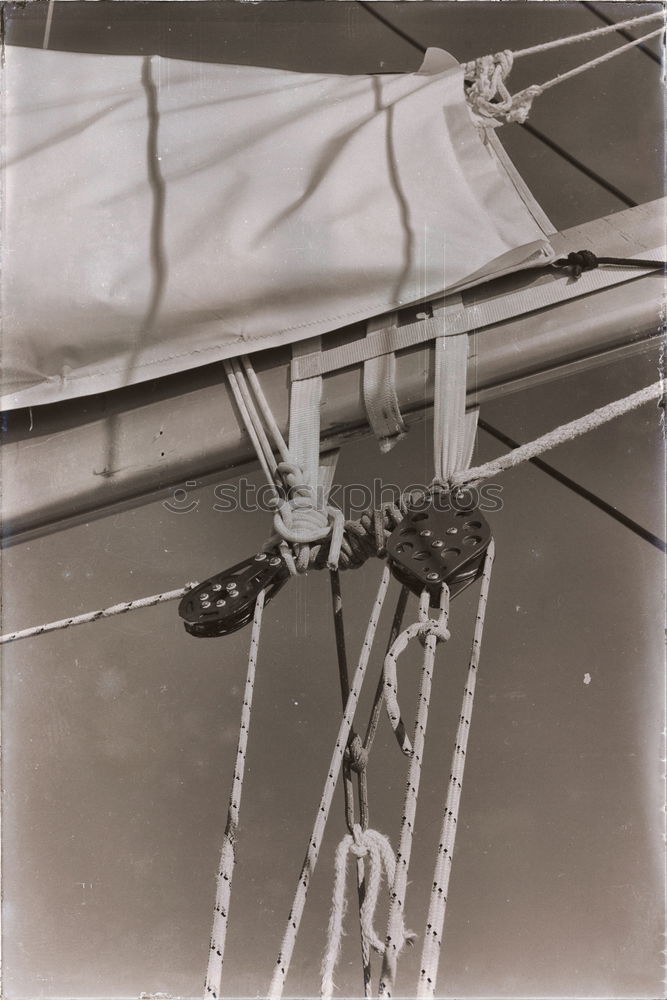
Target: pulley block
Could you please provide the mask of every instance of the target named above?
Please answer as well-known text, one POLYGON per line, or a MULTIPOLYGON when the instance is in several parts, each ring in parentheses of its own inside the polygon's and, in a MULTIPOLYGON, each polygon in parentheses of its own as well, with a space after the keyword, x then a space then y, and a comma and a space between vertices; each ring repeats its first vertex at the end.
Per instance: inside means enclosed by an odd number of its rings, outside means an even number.
POLYGON ((289 576, 289 570, 283 558, 277 550, 262 552, 208 579, 191 590, 182 598, 178 610, 188 634, 199 637, 219 637, 236 631, 252 621, 258 596, 261 590, 265 590, 265 604, 269 601, 283 585, 289 576))
POLYGON ((417 595, 428 589, 431 606, 437 606, 443 583, 449 585, 450 597, 454 597, 481 575, 485 554, 492 538, 490 527, 478 508, 461 508, 448 493, 438 492, 408 510, 405 517, 389 537, 386 545, 391 570, 394 576, 417 595))

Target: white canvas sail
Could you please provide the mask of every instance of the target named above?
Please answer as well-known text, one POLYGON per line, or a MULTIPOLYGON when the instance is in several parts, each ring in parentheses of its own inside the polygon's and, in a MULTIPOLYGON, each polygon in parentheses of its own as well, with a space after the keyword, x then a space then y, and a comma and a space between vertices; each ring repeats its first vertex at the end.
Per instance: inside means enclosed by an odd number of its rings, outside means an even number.
POLYGON ((7 103, 3 256, 3 408, 15 408, 96 393, 315 335, 533 263, 546 262, 553 255, 539 220, 492 145, 472 123, 464 97, 461 68, 444 51, 431 50, 418 73, 374 76, 322 75, 134 56, 104 56, 8 47, 4 82, 7 103))

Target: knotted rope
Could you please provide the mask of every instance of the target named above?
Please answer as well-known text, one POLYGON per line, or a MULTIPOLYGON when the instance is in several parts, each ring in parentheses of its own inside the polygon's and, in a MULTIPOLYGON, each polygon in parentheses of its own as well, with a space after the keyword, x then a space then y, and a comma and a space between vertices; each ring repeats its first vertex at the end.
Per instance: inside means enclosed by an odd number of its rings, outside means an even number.
POLYGON ((649 260, 634 258, 623 258, 603 256, 598 256, 593 252, 587 249, 569 252, 566 258, 559 258, 552 262, 551 266, 560 269, 569 269, 575 278, 580 276, 583 272, 596 269, 601 265, 612 265, 626 267, 651 268, 664 273, 667 269, 667 264, 661 260, 649 260))
POLYGON ((527 120, 534 99, 542 93, 542 88, 535 85, 515 95, 510 94, 505 82, 513 66, 514 56, 510 50, 504 50, 495 54, 483 55, 464 67, 464 79, 471 84, 466 90, 466 98, 471 108, 486 126, 497 127, 501 124, 515 122, 522 123, 527 120))
MULTIPOLYGON (((385 947, 374 928, 374 919, 384 871, 387 885, 391 889, 395 880, 396 860, 389 841, 383 834, 371 829, 362 830, 360 824, 355 824, 352 833, 343 837, 337 849, 335 859, 335 875, 331 910, 328 928, 327 945, 322 965, 321 997, 327 1000, 332 997, 334 988, 333 977, 340 949, 343 930, 343 921, 347 906, 346 893, 347 860, 350 854, 366 863, 364 867, 365 896, 360 909, 360 920, 363 945, 365 950, 374 949, 379 955, 384 955, 385 947)), ((413 940, 415 935, 402 927, 402 948, 413 940)))
POLYGON ((312 875, 316 866, 327 820, 353 722, 382 608, 391 577, 389 569, 385 565, 382 575, 347 700, 308 846, 268 994, 269 1000, 278 1000, 282 995, 285 981, 288 973, 312 875))
POLYGON ((332 505, 320 506, 313 487, 306 483, 301 469, 293 463, 282 462, 277 465, 277 472, 284 485, 286 496, 277 495, 268 502, 275 511, 273 525, 278 538, 295 546, 296 554, 292 571, 296 573, 306 572, 315 559, 316 553, 311 551, 311 545, 329 538, 326 560, 329 569, 336 570, 340 558, 345 522, 342 511, 332 505))
MULTIPOLYGON (((475 485, 575 438, 664 395, 664 381, 661 380, 630 395, 599 408, 590 413, 558 427, 533 441, 514 449, 502 457, 480 466, 460 471, 451 477, 451 486, 475 485)), ((384 505, 380 510, 369 509, 358 521, 345 521, 339 568, 355 568, 361 565, 371 556, 378 555, 382 556, 386 537, 401 520, 409 503, 409 498, 403 496, 398 502, 384 505)), ((0 635, 0 645, 99 620, 180 598, 197 584, 189 583, 185 587, 94 611, 0 635)), ((317 544, 311 547, 310 566, 317 568, 326 565, 326 546, 317 544)))
POLYGON ((512 95, 505 84, 516 58, 545 51, 559 45, 569 44, 615 31, 624 26, 657 19, 665 20, 661 11, 609 26, 513 52, 507 50, 483 56, 463 65, 464 79, 468 85, 466 89, 466 97, 474 117, 479 124, 485 127, 496 128, 503 124, 515 122, 524 123, 528 118, 534 99, 550 88, 599 65, 663 33, 664 27, 659 28, 539 84, 532 85, 512 95))
MULTIPOLYGON (((439 617, 428 626, 429 595, 425 590, 420 598, 419 615, 424 634, 424 652, 418 702, 401 824, 399 845, 396 857, 397 867, 390 898, 390 903, 383 961, 379 989, 379 996, 392 996, 399 954, 404 944, 404 911, 416 811, 429 710, 436 645, 440 636, 444 636, 447 631, 449 608, 449 589, 445 583, 441 591, 439 617)), ((392 670, 390 656, 385 659, 385 697, 387 697, 387 672, 392 670)))
POLYGON ((418 637, 423 641, 430 636, 437 642, 449 641, 450 633, 447 626, 449 597, 447 592, 446 600, 443 589, 437 620, 429 616, 429 603, 428 594, 421 596, 417 621, 411 624, 399 634, 386 655, 384 665, 384 695, 386 711, 402 752, 408 756, 412 754, 412 744, 406 732, 398 702, 397 667, 398 658, 405 650, 411 640, 418 637))

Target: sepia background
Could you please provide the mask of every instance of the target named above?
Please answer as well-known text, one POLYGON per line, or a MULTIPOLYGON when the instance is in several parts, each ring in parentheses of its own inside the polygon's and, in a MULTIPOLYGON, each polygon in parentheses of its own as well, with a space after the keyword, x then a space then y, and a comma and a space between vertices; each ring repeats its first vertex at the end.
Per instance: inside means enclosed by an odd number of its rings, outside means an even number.
MULTIPOLYGON (((467 764, 438 993, 450 997, 662 997, 664 903, 662 781, 664 570, 658 550, 532 466, 526 466, 502 477, 502 510, 490 516, 497 552, 467 764)), ((172 604, 3 648, 3 996, 9 998, 137 997, 143 992, 187 997, 201 995, 214 897, 214 880, 232 773, 249 633, 201 643, 186 635, 172 604)), ((178 58, 338 73, 412 72, 425 46, 440 45, 462 60, 508 47, 516 48, 656 9, 656 5, 613 3, 329 3, 289 2, 55 3, 49 46, 86 52, 153 53, 178 58)), ((263 996, 268 985, 337 730, 340 706, 326 574, 311 574, 287 585, 265 612, 226 960, 226 996, 263 996)), ((2 574, 3 631, 86 611, 199 580, 254 553, 270 531, 267 514, 218 511, 211 484, 187 489, 197 507, 188 513, 168 511, 159 500, 5 548, 2 574)), ((545 94, 533 107, 532 128, 503 127, 500 138, 538 201, 559 230, 663 194, 663 104, 658 47, 636 51, 545 94)), ((664 538, 664 447, 658 409, 650 405, 552 453, 553 465, 664 538)), ((408 901, 408 925, 421 935, 474 613, 475 594, 468 590, 452 607, 453 640, 439 654, 408 901)), ((656 379, 656 351, 499 399, 483 407, 483 419, 521 442, 656 379)), ((333 850, 345 830, 340 791, 313 885, 286 992, 295 997, 316 995, 331 892, 333 850)), ((370 437, 349 442, 341 454, 336 481, 368 484, 375 475, 400 486, 429 478, 432 425, 428 419, 385 457, 370 437)), ((369 768, 371 824, 397 841, 406 766, 384 719, 369 768)), ((351 657, 359 645, 381 569, 371 563, 343 578, 351 657)), ((42 47, 46 4, 4 5, 5 44, 42 47)), ((361 995, 358 934, 352 905, 336 980, 341 996, 361 995)), ((579 61, 579 49, 544 54, 515 68, 514 88, 548 78, 579 61)), ((413 996, 421 942, 402 962, 398 993, 413 996)), ((405 705, 416 696, 416 654, 407 654, 399 675, 405 705)), ((475 462, 500 454, 502 447, 480 430, 475 462)), ((587 48, 587 58, 609 47, 608 38, 587 48)))

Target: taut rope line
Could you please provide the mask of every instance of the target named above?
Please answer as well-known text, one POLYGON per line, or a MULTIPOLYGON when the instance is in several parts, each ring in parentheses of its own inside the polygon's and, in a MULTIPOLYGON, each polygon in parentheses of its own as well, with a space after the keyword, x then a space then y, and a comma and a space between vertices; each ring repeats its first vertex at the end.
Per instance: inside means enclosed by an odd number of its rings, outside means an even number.
POLYGON ((596 409, 581 417, 564 424, 488 463, 457 472, 451 478, 454 486, 475 485, 499 474, 547 451, 563 443, 568 442, 650 401, 661 398, 665 391, 665 381, 661 380, 626 397, 596 409))
MULTIPOLYGON (((404 912, 418 795, 420 782, 437 642, 448 638, 449 588, 442 584, 438 619, 429 619, 429 594, 426 590, 422 593, 419 606, 419 622, 424 644, 424 652, 418 702, 402 816, 398 850, 396 856, 396 872, 391 892, 383 961, 379 987, 379 997, 390 997, 393 991, 399 954, 409 939, 405 933, 404 912)), ((415 634, 410 627, 397 638, 385 660, 385 698, 396 693, 391 687, 391 662, 407 644, 406 633, 415 634)))
POLYGON ((215 907, 205 987, 205 997, 217 1000, 220 994, 231 893, 232 880, 236 858, 236 841, 239 819, 255 680, 257 656, 260 637, 265 594, 262 589, 258 596, 254 614, 251 637, 234 773, 218 873, 215 907))
POLYGON ((422 949, 420 973, 416 996, 421 1000, 434 997, 446 909, 448 888, 452 865, 466 755, 488 596, 495 550, 493 539, 487 551, 480 590, 468 670, 455 742, 430 897, 430 902, 422 949))

